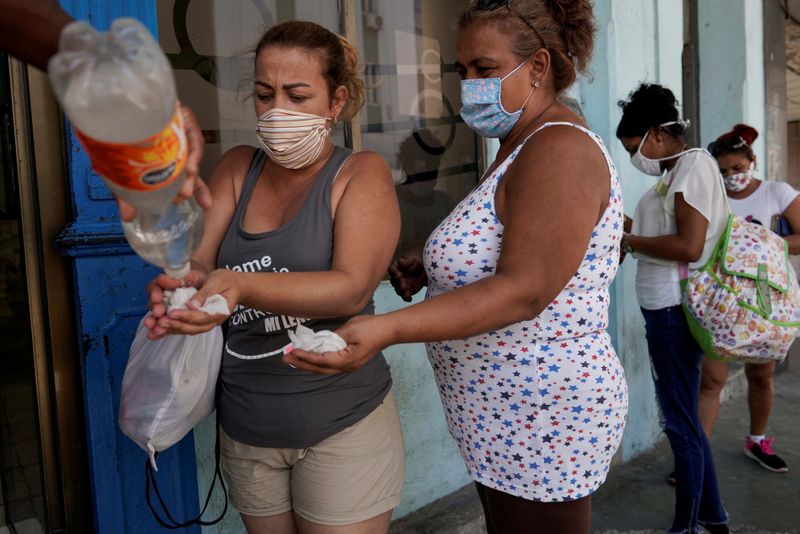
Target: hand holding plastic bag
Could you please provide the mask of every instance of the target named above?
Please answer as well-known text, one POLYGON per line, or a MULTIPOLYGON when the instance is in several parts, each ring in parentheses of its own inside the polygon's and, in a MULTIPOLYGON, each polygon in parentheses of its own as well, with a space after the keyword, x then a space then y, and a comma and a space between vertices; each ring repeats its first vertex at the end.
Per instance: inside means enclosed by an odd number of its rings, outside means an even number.
MULTIPOLYGON (((155 453, 166 449, 176 443, 214 410, 215 388, 222 355, 223 334, 220 326, 199 335, 171 335, 158 340, 148 340, 143 318, 138 327, 123 378, 119 420, 121 431, 149 454, 152 466, 156 470, 155 453)), ((208 314, 230 314, 226 299, 219 294, 208 298, 201 310, 208 314)), ((194 288, 178 288, 170 296, 169 309, 181 309, 196 291, 194 288)))

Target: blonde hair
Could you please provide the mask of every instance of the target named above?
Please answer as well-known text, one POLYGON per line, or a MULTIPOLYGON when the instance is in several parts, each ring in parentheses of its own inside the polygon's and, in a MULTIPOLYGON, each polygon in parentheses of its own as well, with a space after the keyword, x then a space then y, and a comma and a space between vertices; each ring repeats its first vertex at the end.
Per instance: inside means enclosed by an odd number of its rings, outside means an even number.
POLYGON ((272 27, 261 37, 255 49, 256 55, 264 48, 274 46, 303 48, 318 53, 322 69, 322 73, 327 82, 331 96, 339 86, 343 86, 347 89, 348 95, 347 101, 338 119, 348 120, 358 113, 365 101, 365 86, 360 74, 358 50, 346 39, 315 23, 306 21, 289 21, 272 27))

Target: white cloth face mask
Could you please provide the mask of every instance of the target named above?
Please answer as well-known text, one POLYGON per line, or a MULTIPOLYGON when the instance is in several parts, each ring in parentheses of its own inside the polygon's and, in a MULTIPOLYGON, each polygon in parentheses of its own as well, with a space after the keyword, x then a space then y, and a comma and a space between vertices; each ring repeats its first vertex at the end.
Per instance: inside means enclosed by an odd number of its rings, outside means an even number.
MULTIPOLYGON (((656 159, 648 158, 642 154, 641 149, 650 132, 648 131, 643 137, 637 149, 636 153, 631 156, 631 162, 639 171, 652 176, 660 176, 663 172, 660 162, 673 159, 691 151, 698 150, 695 148, 686 150, 671 156, 656 159)), ((676 124, 682 125, 686 129, 689 125, 689 120, 677 120, 664 123, 658 125, 658 127, 664 127, 676 124)))

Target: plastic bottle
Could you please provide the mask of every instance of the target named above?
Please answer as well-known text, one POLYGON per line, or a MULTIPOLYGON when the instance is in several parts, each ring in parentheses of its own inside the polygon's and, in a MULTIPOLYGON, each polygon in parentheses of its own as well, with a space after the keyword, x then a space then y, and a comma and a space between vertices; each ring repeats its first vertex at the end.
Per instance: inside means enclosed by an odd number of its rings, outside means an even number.
POLYGON ((174 78, 168 61, 148 30, 135 19, 121 18, 113 22, 108 33, 99 33, 86 22, 73 22, 62 30, 59 52, 49 62, 48 71, 55 93, 92 161, 93 167, 116 196, 136 206, 137 219, 123 224, 124 234, 134 251, 147 261, 160 267, 171 277, 181 278, 189 272, 189 258, 201 239, 203 231, 203 212, 192 198, 174 205, 173 200, 182 186, 188 146, 177 104, 174 78))

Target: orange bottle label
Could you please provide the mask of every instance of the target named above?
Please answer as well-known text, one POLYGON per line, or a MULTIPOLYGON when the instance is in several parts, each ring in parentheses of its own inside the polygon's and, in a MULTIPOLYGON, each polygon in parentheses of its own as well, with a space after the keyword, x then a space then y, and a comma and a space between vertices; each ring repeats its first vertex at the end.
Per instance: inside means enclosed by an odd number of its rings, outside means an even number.
POLYGON ((90 138, 76 129, 76 135, 91 159, 94 171, 114 184, 123 188, 140 191, 150 191, 162 188, 173 182, 183 171, 187 160, 188 146, 180 111, 176 110, 172 118, 162 131, 144 140, 129 144, 108 143, 90 138))

